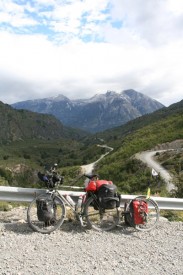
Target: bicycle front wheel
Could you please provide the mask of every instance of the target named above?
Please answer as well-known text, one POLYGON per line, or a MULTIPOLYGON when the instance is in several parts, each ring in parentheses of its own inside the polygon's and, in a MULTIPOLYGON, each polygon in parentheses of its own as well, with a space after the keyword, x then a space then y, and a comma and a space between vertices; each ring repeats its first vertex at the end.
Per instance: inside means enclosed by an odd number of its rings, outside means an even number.
POLYGON ((92 228, 98 231, 107 231, 111 230, 116 227, 119 222, 119 212, 117 208, 111 209, 105 209, 101 208, 96 198, 90 197, 87 201, 84 210, 84 217, 86 218, 87 224, 89 228, 92 228))
MULTIPOLYGON (((65 206, 63 202, 60 197, 56 195, 52 197, 51 196, 50 194, 43 194, 45 195, 40 195, 33 200, 30 204, 27 211, 27 220, 29 225, 34 231, 47 234, 52 232, 61 226, 64 221, 65 217, 65 206), (38 212, 38 206, 37 201, 41 199, 42 200, 48 200, 50 205, 51 205, 51 210, 49 211, 52 211, 50 219, 42 217, 40 219, 40 215, 38 212)), ((48 213, 47 217, 50 214, 48 213)))
POLYGON ((128 214, 128 220, 131 225, 132 226, 136 229, 140 231, 148 231, 154 228, 159 220, 159 208, 157 203, 151 198, 146 198, 146 196, 139 196, 134 199, 136 200, 145 202, 147 205, 147 211, 142 211, 140 214, 143 219, 143 223, 138 224, 134 224, 133 213, 132 209, 130 207, 130 203, 128 206, 128 210, 127 208, 128 214))

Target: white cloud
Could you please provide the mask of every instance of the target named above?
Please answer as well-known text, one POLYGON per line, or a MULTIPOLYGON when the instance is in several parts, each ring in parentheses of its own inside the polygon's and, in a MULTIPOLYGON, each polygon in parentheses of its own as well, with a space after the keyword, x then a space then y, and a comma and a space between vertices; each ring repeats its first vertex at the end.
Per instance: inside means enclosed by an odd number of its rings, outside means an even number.
POLYGON ((182 22, 183 6, 179 0, 170 1, 158 0, 149 1, 141 0, 135 0, 137 1, 129 0, 125 0, 121 1, 117 0, 113 0, 114 6, 112 14, 113 18, 123 19, 123 24, 124 28, 131 34, 138 37, 142 40, 146 40, 150 45, 155 46, 163 44, 168 42, 172 39, 178 39, 181 34, 183 34, 182 22), (176 12, 179 10, 179 13, 176 12))
POLYGON ((108 90, 114 90, 119 92, 124 89, 132 88, 142 92, 154 98, 167 105, 182 99, 182 93, 181 88, 183 84, 182 74, 183 68, 183 33, 183 5, 181 0, 156 0, 152 1, 140 0, 114 0, 108 1, 100 0, 70 1, 66 5, 66 1, 40 0, 29 2, 24 6, 9 0, 0 2, 0 41, 0 100, 9 103, 34 98, 51 96, 61 93, 73 98, 89 97, 97 93, 102 93, 108 90))
POLYGON ((27 10, 29 6, 30 5, 25 6, 25 8, 22 6, 23 5, 19 5, 10 0, 2 0, 0 3, 0 22, 4 23, 8 23, 10 25, 14 27, 31 26, 32 26, 36 25, 36 21, 34 19, 29 17, 24 13, 26 8, 27 10))

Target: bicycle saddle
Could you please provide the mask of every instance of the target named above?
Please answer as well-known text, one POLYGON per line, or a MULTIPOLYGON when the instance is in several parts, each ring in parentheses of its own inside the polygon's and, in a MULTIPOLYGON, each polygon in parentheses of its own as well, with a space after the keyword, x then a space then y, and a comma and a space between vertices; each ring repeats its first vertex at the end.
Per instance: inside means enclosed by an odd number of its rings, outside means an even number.
POLYGON ((91 180, 91 179, 95 177, 99 178, 99 175, 97 174, 84 174, 84 176, 91 180))

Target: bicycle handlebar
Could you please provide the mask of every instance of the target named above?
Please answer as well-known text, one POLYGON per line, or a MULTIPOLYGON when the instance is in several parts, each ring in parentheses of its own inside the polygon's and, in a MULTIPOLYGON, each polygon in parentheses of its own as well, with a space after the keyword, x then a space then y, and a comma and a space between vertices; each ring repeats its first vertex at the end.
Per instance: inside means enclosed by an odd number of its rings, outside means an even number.
POLYGON ((53 188, 57 185, 58 186, 59 184, 63 184, 64 178, 64 177, 55 172, 45 173, 38 172, 38 174, 37 174, 39 179, 45 183, 46 183, 46 184, 48 188, 53 188))
MULTIPOLYGON (((38 172, 38 177, 42 182, 46 183, 47 187, 52 189, 56 186, 63 184, 65 178, 56 172, 58 166, 55 162, 55 164, 48 168, 49 167, 45 167, 45 173, 38 172)), ((99 175, 97 174, 83 174, 77 178, 70 183, 73 184, 77 182, 80 178, 84 176, 85 177, 91 180, 92 179, 96 177, 99 178, 99 175)), ((78 189, 82 189, 80 186, 78 189)), ((71 188, 71 185, 70 186, 71 188)))

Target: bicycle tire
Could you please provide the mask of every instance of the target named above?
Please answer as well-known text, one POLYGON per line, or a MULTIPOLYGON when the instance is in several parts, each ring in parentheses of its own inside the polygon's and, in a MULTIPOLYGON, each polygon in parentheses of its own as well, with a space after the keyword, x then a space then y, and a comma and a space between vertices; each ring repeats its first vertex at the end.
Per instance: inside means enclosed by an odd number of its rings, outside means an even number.
POLYGON ((98 231, 108 231, 113 229, 118 225, 119 221, 119 212, 118 208, 110 209, 102 209, 96 199, 92 197, 90 197, 87 201, 84 208, 84 216, 86 220, 87 224, 87 226, 90 230, 92 228, 98 231), (95 204, 95 208, 94 206, 95 204))
POLYGON ((128 211, 127 217, 129 224, 139 231, 149 231, 154 228, 159 220, 159 208, 157 203, 151 198, 146 198, 146 196, 139 196, 134 199, 141 200, 147 203, 148 207, 148 212, 146 213, 144 213, 144 220, 143 224, 134 224, 133 218, 133 214, 129 203, 128 206, 127 213, 128 211))
POLYGON ((27 218, 28 224, 30 227, 32 229, 37 232, 43 233, 44 234, 48 234, 59 228, 62 224, 64 222, 65 216, 66 211, 65 206, 63 202, 59 196, 55 195, 54 194, 53 201, 56 206, 54 209, 54 218, 48 223, 49 222, 45 223, 44 221, 40 221, 38 218, 37 211, 37 204, 36 202, 38 198, 42 198, 44 199, 48 198, 50 201, 50 194, 45 194, 43 195, 41 194, 32 201, 29 206, 27 212, 27 218))
POLYGON ((126 203, 128 202, 125 202, 124 207, 124 213, 123 211, 122 216, 124 216, 124 222, 126 226, 129 226, 134 227, 133 218, 131 212, 129 210, 129 206, 131 202, 130 200, 130 202, 126 203))

